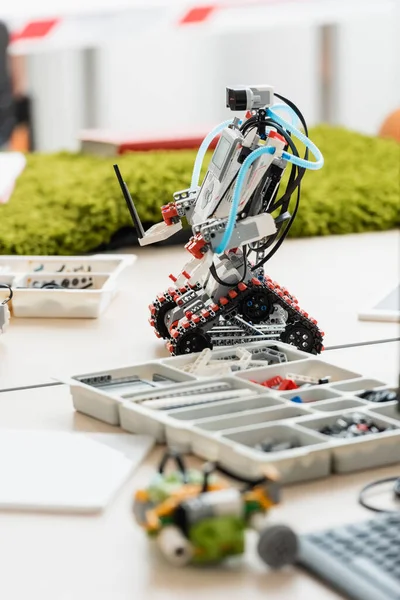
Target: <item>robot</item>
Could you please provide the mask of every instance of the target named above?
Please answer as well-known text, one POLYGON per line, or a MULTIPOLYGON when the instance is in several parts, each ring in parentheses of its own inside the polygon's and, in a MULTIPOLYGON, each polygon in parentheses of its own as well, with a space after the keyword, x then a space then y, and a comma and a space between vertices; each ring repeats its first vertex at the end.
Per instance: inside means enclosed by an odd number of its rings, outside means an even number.
POLYGON ((265 516, 268 510, 279 502, 279 489, 275 474, 270 470, 267 475, 253 481, 243 480, 213 464, 206 464, 202 470, 187 470, 180 454, 167 451, 160 464, 159 472, 147 488, 137 491, 134 499, 133 510, 136 521, 158 545, 168 562, 175 566, 216 564, 231 556, 244 554, 245 548, 245 533, 248 528, 254 529, 258 536, 257 552, 261 559, 271 568, 280 568, 296 561, 298 547, 297 535, 288 527, 283 525, 265 526, 265 516), (213 473, 216 469, 244 484, 242 489, 230 487, 213 473), (165 467, 170 458, 174 458, 179 468, 175 471, 165 472, 165 467))
POLYGON ((193 235, 185 247, 191 256, 179 275, 170 275, 173 284, 150 304, 150 323, 157 337, 165 339, 167 348, 172 355, 180 355, 218 346, 271 339, 279 339, 311 354, 319 354, 323 349, 323 332, 318 328, 317 321, 300 308, 296 297, 264 274, 264 265, 277 251, 286 237, 298 211, 301 180, 307 169, 321 169, 324 161, 321 153, 308 137, 307 125, 299 109, 289 100, 275 93, 270 85, 226 88, 226 106, 233 111, 246 112, 243 118, 235 117, 220 124, 207 135, 199 149, 195 163, 190 188, 174 193, 174 200, 161 207, 163 221, 144 231, 134 204, 117 166, 114 167, 142 246, 165 240, 181 229, 184 217, 191 226, 193 235), (218 134, 220 136, 203 181, 199 183, 202 163, 210 144, 218 134), (305 147, 304 159, 300 157, 294 139, 298 139, 305 147), (283 194, 279 194, 285 170, 289 170, 283 194), (291 199, 296 192, 297 196, 292 212, 288 211, 291 199), (283 110, 288 112, 291 123, 278 114, 283 110), (304 130, 304 135, 293 123, 299 120, 304 130), (316 160, 307 160, 310 151, 316 160), (284 102, 274 105, 276 97, 284 102))

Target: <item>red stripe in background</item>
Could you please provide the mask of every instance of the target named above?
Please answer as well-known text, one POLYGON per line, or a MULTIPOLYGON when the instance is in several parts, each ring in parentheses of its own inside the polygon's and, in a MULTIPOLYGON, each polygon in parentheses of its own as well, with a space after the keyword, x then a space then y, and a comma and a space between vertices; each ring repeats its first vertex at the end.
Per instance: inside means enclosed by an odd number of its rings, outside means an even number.
POLYGON ((52 29, 59 23, 60 19, 53 19, 49 20, 35 21, 29 23, 21 30, 13 35, 11 40, 12 42, 29 39, 38 39, 44 37, 49 34, 52 29))
POLYGON ((191 9, 180 19, 179 24, 198 23, 205 21, 211 14, 211 13, 215 11, 217 7, 209 5, 210 6, 205 6, 195 7, 191 9))

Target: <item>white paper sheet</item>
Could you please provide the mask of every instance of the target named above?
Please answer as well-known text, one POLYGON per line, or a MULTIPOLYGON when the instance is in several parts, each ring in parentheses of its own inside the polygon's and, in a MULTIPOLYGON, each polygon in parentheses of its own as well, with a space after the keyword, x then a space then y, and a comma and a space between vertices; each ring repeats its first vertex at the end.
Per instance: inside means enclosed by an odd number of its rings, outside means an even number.
POLYGON ((98 512, 105 508, 122 484, 143 459, 154 443, 152 437, 120 434, 95 434, 15 430, 0 430, 0 509, 29 510, 59 512, 98 512))

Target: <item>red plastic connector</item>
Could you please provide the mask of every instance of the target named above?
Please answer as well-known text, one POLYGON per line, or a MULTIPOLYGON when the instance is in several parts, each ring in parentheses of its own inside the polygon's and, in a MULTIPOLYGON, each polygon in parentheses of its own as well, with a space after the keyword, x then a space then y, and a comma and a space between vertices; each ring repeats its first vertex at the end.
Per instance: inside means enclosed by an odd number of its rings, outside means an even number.
POLYGON ((299 386, 291 379, 284 379, 280 384, 277 389, 280 391, 289 390, 298 389, 299 386))
POLYGON ((198 233, 189 240, 185 247, 195 258, 200 259, 202 258, 204 254, 203 249, 205 248, 206 244, 205 240, 202 238, 201 234, 198 233))
POLYGON ((175 221, 176 223, 176 218, 180 219, 179 218, 177 210, 175 203, 172 202, 168 204, 161 207, 161 211, 164 221, 168 226, 173 225, 175 221))
POLYGON ((283 378, 280 376, 275 376, 263 382, 261 382, 261 385, 265 387, 274 388, 278 386, 283 382, 283 378))
POLYGON ((280 135, 280 134, 272 130, 268 133, 268 138, 275 139, 277 139, 281 141, 286 145, 287 143, 284 137, 280 135))

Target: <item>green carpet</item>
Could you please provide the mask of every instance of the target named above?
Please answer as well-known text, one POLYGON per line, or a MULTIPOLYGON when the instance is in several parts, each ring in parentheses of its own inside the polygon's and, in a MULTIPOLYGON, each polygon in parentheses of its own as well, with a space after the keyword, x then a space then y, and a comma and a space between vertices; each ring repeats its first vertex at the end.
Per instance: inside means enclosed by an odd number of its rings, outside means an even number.
MULTIPOLYGON (((49 155, 33 154, 28 156, 27 168, 19 179, 10 203, 0 206, 0 254, 76 254, 89 252, 103 244, 108 244, 114 234, 131 222, 112 168, 113 159, 66 153, 49 155)), ((308 171, 303 179, 300 209, 290 234, 297 237, 384 230, 398 227, 400 223, 400 147, 396 142, 369 137, 338 128, 320 126, 310 130, 310 137, 320 148, 324 155, 325 165, 321 171, 308 171)), ((160 206, 172 199, 172 193, 189 186, 195 151, 165 151, 129 154, 118 158, 118 163, 144 222, 156 222, 160 220, 160 206)))

